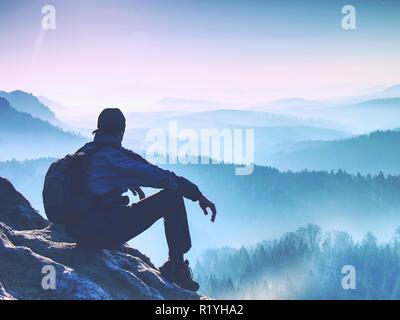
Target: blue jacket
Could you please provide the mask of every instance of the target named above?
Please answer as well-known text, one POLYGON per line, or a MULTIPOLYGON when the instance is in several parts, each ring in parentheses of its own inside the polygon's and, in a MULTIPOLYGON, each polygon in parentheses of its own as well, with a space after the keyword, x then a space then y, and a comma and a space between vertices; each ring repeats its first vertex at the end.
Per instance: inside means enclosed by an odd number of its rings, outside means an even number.
POLYGON ((88 181, 91 192, 95 195, 103 195, 112 192, 124 193, 133 187, 151 187, 161 189, 170 189, 175 190, 184 197, 196 201, 200 199, 201 193, 196 185, 184 178, 176 175, 170 171, 162 169, 157 166, 150 163, 139 155, 122 147, 120 141, 114 137, 105 135, 96 134, 93 142, 88 143, 78 151, 88 152, 97 146, 102 144, 107 145, 100 148, 90 157, 89 164, 88 181))

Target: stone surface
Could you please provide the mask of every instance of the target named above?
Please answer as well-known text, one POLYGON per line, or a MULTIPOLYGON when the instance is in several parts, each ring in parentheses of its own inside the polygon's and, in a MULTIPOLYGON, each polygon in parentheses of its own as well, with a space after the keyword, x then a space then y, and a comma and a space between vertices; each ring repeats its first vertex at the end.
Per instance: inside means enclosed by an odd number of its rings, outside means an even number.
POLYGON ((162 278, 159 272, 147 257, 137 250, 126 245, 117 250, 96 250, 79 247, 76 243, 65 234, 63 227, 51 224, 37 213, 23 196, 17 192, 7 180, 0 178, 0 299, 200 299, 205 298, 195 293, 185 290, 162 278), (48 268, 55 271, 55 288, 45 289, 50 275, 48 268))
POLYGON ((6 224, 15 230, 42 229, 49 225, 49 222, 46 220, 33 209, 29 203, 20 193, 16 191, 12 184, 7 180, 0 177, 0 221, 6 224))

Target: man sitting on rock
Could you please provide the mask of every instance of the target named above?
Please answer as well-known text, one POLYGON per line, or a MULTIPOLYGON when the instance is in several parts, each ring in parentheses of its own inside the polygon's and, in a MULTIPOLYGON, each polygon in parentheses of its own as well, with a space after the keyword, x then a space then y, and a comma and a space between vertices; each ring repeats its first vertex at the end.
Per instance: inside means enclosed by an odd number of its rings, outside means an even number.
POLYGON ((207 216, 207 209, 211 209, 213 223, 216 216, 216 206, 202 194, 197 186, 188 180, 173 173, 151 164, 139 155, 122 147, 121 143, 125 132, 125 117, 119 109, 109 108, 101 112, 93 141, 83 146, 80 150, 85 153, 92 151, 88 164, 88 184, 94 200, 92 209, 77 222, 67 227, 68 234, 82 245, 100 248, 114 248, 120 246, 145 231, 158 220, 163 218, 166 238, 169 250, 169 260, 160 269, 161 274, 178 285, 189 290, 197 291, 200 285, 192 279, 188 261, 184 259, 184 255, 192 247, 184 201, 184 197, 198 202, 201 209, 207 216), (129 190, 140 197, 139 201, 128 206, 128 198, 121 195, 129 190), (146 197, 140 187, 150 187, 164 189, 151 196, 146 197))

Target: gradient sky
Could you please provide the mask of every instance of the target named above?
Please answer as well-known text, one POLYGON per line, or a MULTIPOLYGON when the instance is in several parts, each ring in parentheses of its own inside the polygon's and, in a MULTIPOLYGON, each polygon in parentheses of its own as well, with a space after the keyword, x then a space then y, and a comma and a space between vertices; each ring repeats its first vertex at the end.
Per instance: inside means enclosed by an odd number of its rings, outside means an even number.
POLYGON ((135 109, 165 97, 215 100, 246 105, 278 98, 301 97, 312 99, 320 99, 351 94, 358 90, 379 85, 391 85, 399 82, 400 68, 400 1, 354 0, 340 1, 332 0, 308 1, 294 0, 264 1, 244 0, 222 0, 118 1, 0 0, 0 90, 23 90, 48 97, 66 105, 87 106, 112 105, 135 109), (357 31, 346 31, 341 28, 341 7, 346 4, 353 4, 357 11, 357 31), (41 7, 46 4, 55 5, 57 12, 57 30, 47 31, 41 29, 41 7))

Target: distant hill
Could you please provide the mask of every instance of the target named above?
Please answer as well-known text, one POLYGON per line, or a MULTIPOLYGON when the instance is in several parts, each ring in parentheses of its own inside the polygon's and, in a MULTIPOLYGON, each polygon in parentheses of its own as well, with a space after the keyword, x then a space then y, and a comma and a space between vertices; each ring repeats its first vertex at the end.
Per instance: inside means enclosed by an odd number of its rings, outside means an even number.
POLYGON ((157 101, 153 104, 148 106, 145 110, 152 111, 156 111, 160 112, 167 111, 190 111, 192 112, 209 110, 214 109, 221 108, 225 105, 219 102, 204 100, 182 99, 175 98, 164 98, 157 101))
POLYGON ((282 115, 266 112, 261 112, 246 110, 224 109, 193 113, 181 116, 184 120, 187 118, 209 121, 216 121, 232 125, 264 127, 279 126, 313 126, 311 125, 321 127, 325 124, 312 119, 307 119, 286 115, 282 115))
POLYGON ((378 95, 377 93, 376 98, 385 98, 400 97, 400 84, 397 84, 383 90, 378 95))
POLYGON ((370 100, 356 104, 348 108, 393 108, 400 109, 400 97, 394 97, 396 98, 376 99, 370 100))
POLYGON ((383 99, 394 98, 400 97, 400 84, 396 84, 388 87, 386 86, 376 86, 365 91, 364 94, 361 94, 357 96, 349 97, 347 99, 347 103, 344 103, 348 105, 356 103, 360 103, 371 100, 383 99))
POLYGON ((70 152, 74 151, 84 142, 83 138, 54 126, 45 121, 38 119, 27 113, 18 111, 11 107, 8 101, 4 98, 0 98, 0 160, 13 159, 11 158, 22 159, 27 159, 48 156, 58 157, 70 152))
POLYGON ((377 131, 370 134, 359 136, 352 138, 335 141, 322 141, 304 142, 297 145, 298 150, 291 152, 283 152, 270 157, 267 163, 282 170, 301 170, 305 169, 314 170, 337 170, 341 169, 350 172, 355 173, 359 172, 365 174, 370 173, 375 174, 381 171, 388 174, 400 174, 400 131, 377 131))
POLYGON ((303 108, 311 109, 319 107, 324 103, 317 101, 308 100, 301 98, 290 98, 288 99, 280 99, 269 102, 256 104, 251 106, 250 108, 255 110, 262 111, 283 111, 295 109, 305 109, 303 108))
MULTIPOLYGON (((253 127, 300 126, 314 127, 332 129, 337 129, 338 125, 328 120, 298 117, 284 114, 278 114, 270 112, 264 112, 249 110, 223 109, 218 109, 209 111, 178 113, 150 113, 151 117, 143 113, 135 113, 136 121, 139 123, 145 122, 148 127, 168 127, 169 121, 178 121, 178 126, 182 127, 195 129, 210 128, 228 128, 253 127)), ((133 117, 131 121, 135 121, 133 117)))
POLYGON ((393 129, 400 126, 400 84, 389 87, 375 87, 358 94, 358 95, 318 101, 308 100, 300 98, 282 99, 270 102, 257 104, 250 107, 252 110, 274 112, 274 113, 290 115, 301 118, 302 117, 313 118, 317 120, 327 121, 336 125, 336 129, 347 131, 356 134, 364 134, 372 131, 393 129))
POLYGON ((25 92, 20 90, 10 92, 0 91, 0 97, 7 99, 12 107, 18 111, 24 112, 29 114, 34 117, 48 122, 54 125, 61 125, 60 121, 57 119, 53 111, 52 111, 35 96, 33 94, 25 92))
POLYGON ((373 99, 351 104, 337 106, 318 109, 313 111, 314 116, 320 118, 344 124, 353 130, 357 133, 365 133, 378 130, 386 130, 393 129, 400 126, 400 97, 395 98, 373 99))
POLYGON ((69 108, 66 106, 62 105, 59 103, 53 100, 43 96, 37 96, 38 100, 43 104, 48 107, 51 111, 57 115, 57 114, 61 113, 61 114, 65 113, 69 111, 69 108))
MULTIPOLYGON (((290 148, 294 142, 313 140, 334 140, 346 138, 350 136, 347 132, 334 129, 334 125, 328 121, 323 121, 312 119, 297 118, 292 116, 246 110, 231 110, 224 109, 218 110, 170 115, 165 113, 156 114, 151 112, 151 117, 146 117, 146 114, 137 113, 128 118, 139 123, 146 124, 148 128, 163 128, 166 134, 169 135, 169 125, 172 121, 176 121, 179 135, 180 130, 190 129, 195 130, 199 139, 203 129, 217 129, 220 134, 221 145, 223 148, 223 130, 228 129, 233 134, 233 130, 241 128, 243 136, 248 128, 254 130, 255 160, 257 164, 266 164, 267 155, 290 148)), ((146 135, 149 131, 144 128, 128 129, 125 138, 137 141, 131 144, 137 148, 145 149, 146 145, 146 135)), ((183 140, 178 143, 178 147, 186 142, 183 140)))

